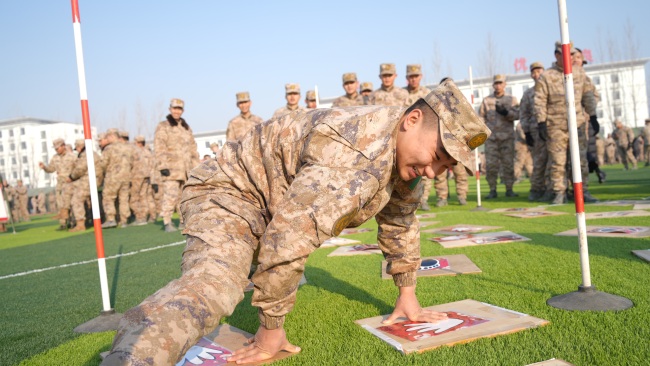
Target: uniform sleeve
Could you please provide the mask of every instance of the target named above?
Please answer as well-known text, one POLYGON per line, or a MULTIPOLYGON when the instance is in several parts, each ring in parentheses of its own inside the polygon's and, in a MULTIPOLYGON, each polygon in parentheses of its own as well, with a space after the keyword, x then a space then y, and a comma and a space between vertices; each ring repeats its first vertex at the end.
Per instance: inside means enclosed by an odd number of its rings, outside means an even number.
POLYGON ((517 98, 513 96, 511 96, 511 104, 508 109, 508 114, 506 115, 506 119, 511 122, 513 122, 518 119, 519 119, 519 103, 517 98))
POLYGON ((379 184, 376 178, 367 172, 358 170, 321 166, 308 163, 302 167, 284 195, 284 199, 278 206, 277 210, 260 241, 259 266, 253 277, 255 288, 252 300, 253 305, 259 307, 259 316, 261 324, 270 329, 281 327, 285 316, 294 306, 298 286, 308 255, 321 245, 323 241, 340 233, 358 213, 360 209, 376 194, 379 184))
POLYGON ((155 169, 157 170, 170 169, 167 153, 167 144, 168 138, 167 133, 167 129, 164 128, 162 123, 157 126, 154 136, 154 145, 155 165, 155 169))
POLYGON ((532 108, 531 103, 532 99, 527 95, 529 94, 524 94, 524 98, 523 96, 522 99, 519 110, 519 116, 520 124, 524 133, 530 133, 530 125, 532 117, 532 108))
POLYGON ((200 164, 200 160, 199 156, 198 149, 196 142, 194 138, 193 132, 191 128, 189 128, 188 131, 190 135, 191 146, 189 147, 189 151, 192 157, 191 162, 191 167, 192 169, 200 164))
POLYGON ((83 175, 87 173, 87 160, 86 156, 79 158, 76 159, 76 162, 74 167, 70 175, 71 180, 76 180, 80 179, 83 175))
POLYGON ((589 116, 593 116, 597 114, 596 109, 598 101, 596 97, 595 91, 595 87, 592 82, 590 78, 583 73, 584 79, 584 85, 582 97, 581 102, 582 106, 589 116))
POLYGON ((52 157, 49 164, 45 165, 43 168, 44 171, 48 173, 52 173, 56 171, 57 171, 58 167, 56 156, 56 155, 52 157))
POLYGON ((479 115, 483 120, 485 124, 487 121, 487 112, 486 99, 484 98, 479 109, 479 115))
POLYGON ((233 121, 231 120, 228 124, 226 132, 226 140, 229 141, 233 140, 235 139, 233 125, 233 121))
POLYGON ((547 112, 548 90, 548 85, 543 74, 538 80, 535 85, 535 93, 534 106, 535 116, 538 123, 546 122, 547 118, 547 112))

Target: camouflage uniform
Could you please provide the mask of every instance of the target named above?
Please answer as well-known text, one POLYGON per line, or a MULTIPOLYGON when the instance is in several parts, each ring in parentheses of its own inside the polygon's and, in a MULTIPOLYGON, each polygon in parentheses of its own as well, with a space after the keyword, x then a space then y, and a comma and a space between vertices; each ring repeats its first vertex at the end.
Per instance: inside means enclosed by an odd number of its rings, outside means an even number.
POLYGON ((632 142, 634 138, 634 134, 631 128, 627 126, 623 125, 620 127, 617 126, 612 133, 612 137, 616 142, 619 155, 626 170, 628 169, 628 161, 632 163, 634 169, 638 168, 637 167, 637 162, 635 158, 632 153, 632 142))
MULTIPOLYGON (((170 224, 173 212, 177 207, 180 201, 181 188, 188 178, 188 172, 199 164, 199 158, 198 151, 191 127, 181 117, 181 122, 174 121, 169 114, 167 120, 160 122, 156 129, 154 137, 154 145, 155 165, 157 172, 166 169, 170 170, 170 176, 161 176, 162 186, 162 192, 161 213, 165 225, 170 224)), ((183 222, 183 216, 179 219, 183 222)))
POLYGON ((37 197, 38 197, 38 208, 39 214, 43 214, 47 212, 46 205, 46 197, 45 193, 41 192, 40 192, 37 197))
POLYGON ((599 166, 603 166, 605 162, 605 144, 602 138, 598 135, 595 136, 596 142, 596 147, 597 161, 599 165, 599 166))
POLYGON ((15 188, 16 205, 17 221, 30 221, 28 209, 28 188, 24 185, 17 185, 15 188))
POLYGON ((546 141, 542 140, 539 136, 538 124, 534 112, 535 87, 526 90, 523 95, 520 105, 520 124, 524 133, 530 133, 534 140, 534 143, 532 148, 533 170, 530 176, 531 192, 538 192, 540 195, 550 188, 550 179, 549 175, 550 171, 548 161, 548 154, 546 145, 546 141))
POLYGON ((642 133, 644 138, 644 144, 645 142, 644 149, 645 154, 644 158, 645 162, 645 166, 649 166, 650 164, 650 118, 645 120, 645 126, 642 133))
MULTIPOLYGON (((550 161, 550 172, 551 188, 556 195, 565 193, 567 186, 567 158, 569 150, 569 138, 563 69, 553 62, 552 67, 545 70, 535 85, 535 112, 538 123, 546 123, 548 133, 547 148, 550 161)), ((596 100, 593 93, 585 91, 586 76, 582 68, 573 68, 573 74, 575 106, 579 148, 584 190, 585 195, 587 195, 588 187, 587 140, 583 107, 590 116, 596 115, 596 100)))
POLYGON ((529 178, 532 176, 533 164, 530 150, 528 145, 526 144, 525 135, 520 122, 515 128, 515 158, 513 171, 515 180, 517 181, 521 179, 522 170, 525 169, 526 173, 529 178))
POLYGON ((9 212, 8 212, 11 216, 12 220, 16 221, 18 216, 17 209, 16 191, 14 187, 8 185, 4 187, 4 192, 6 195, 7 200, 8 204, 8 208, 9 212))
POLYGON ((351 95, 346 94, 335 99, 332 104, 332 107, 340 107, 359 106, 364 105, 364 101, 362 96, 356 92, 351 95))
MULTIPOLYGON (((78 227, 85 230, 86 210, 86 203, 90 198, 91 195, 90 182, 88 174, 87 151, 84 149, 80 151, 73 170, 70 174, 69 178, 73 181, 74 193, 72 199, 72 210, 78 227)), ((101 185, 103 177, 103 172, 101 162, 101 158, 97 153, 93 152, 93 157, 95 169, 95 173, 97 185, 101 185)))
MULTIPOLYGON (((387 270, 397 286, 414 286, 420 262, 418 221, 415 214, 423 188, 417 179, 408 182, 402 181, 394 168, 399 121, 404 112, 404 108, 367 106, 350 109, 321 109, 290 114, 258 126, 239 143, 227 142, 216 159, 208 160, 192 171, 183 192, 181 209, 186 219, 187 245, 183 255, 181 276, 123 315, 110 355, 104 360, 106 364, 128 363, 172 364, 201 337, 215 328, 222 317, 231 314, 238 302, 242 300, 251 263, 257 257, 259 264, 252 280, 255 286, 251 304, 259 308, 259 320, 268 330, 283 327, 285 316, 294 307, 298 285, 308 257, 325 240, 340 233, 345 227, 355 227, 374 217, 378 224, 378 242, 388 262, 387 270)), ((460 126, 477 126, 481 123, 459 90, 454 87, 452 99, 431 102, 443 122, 453 120, 460 126)), ((458 141, 467 141, 469 147, 489 133, 482 125, 480 134, 458 141)), ((466 160, 471 151, 446 148, 450 153, 466 160)), ((441 95, 452 87, 442 87, 441 95)))
POLYGON ((408 95, 405 101, 404 105, 408 107, 415 103, 418 99, 426 97, 431 91, 431 90, 423 86, 421 86, 417 89, 413 90, 410 90, 408 86, 406 87, 402 88, 408 92, 408 95))
POLYGON ((254 127, 264 121, 261 117, 249 113, 246 115, 240 114, 229 121, 228 126, 226 132, 226 140, 239 140, 249 131, 254 127))
POLYGON ((616 142, 613 138, 611 134, 607 137, 607 138, 605 142, 606 156, 606 160, 607 164, 615 164, 617 161, 617 149, 616 142))
MULTIPOLYGON (((457 198, 462 202, 466 201, 468 189, 468 175, 465 169, 460 163, 452 167, 453 177, 455 181, 457 198)), ((434 178, 435 184, 434 184, 438 200, 447 200, 449 195, 448 178, 448 172, 443 173, 445 174, 438 175, 434 178)))
POLYGON ((372 95, 372 104, 376 105, 391 106, 407 106, 406 101, 409 95, 407 91, 401 88, 393 86, 386 88, 382 85, 380 88, 375 90, 372 95))
POLYGON ((492 134, 485 144, 486 166, 487 175, 486 179, 489 185, 491 191, 496 191, 500 167, 502 169, 503 179, 507 191, 512 190, 514 179, 513 163, 514 161, 514 121, 519 118, 518 103, 516 97, 509 95, 504 95, 498 98, 492 93, 488 97, 484 98, 480 107, 479 114, 485 121, 492 134), (508 110, 508 114, 504 116, 496 112, 496 103, 500 104, 508 110))
POLYGON ((120 224, 125 225, 131 213, 129 205, 129 193, 131 177, 131 171, 133 163, 133 150, 125 143, 119 141, 115 141, 104 147, 99 165, 105 174, 103 182, 102 199, 102 203, 106 217, 106 223, 116 221, 116 213, 115 201, 117 197, 119 203, 120 224))
POLYGON ((66 180, 72 171, 77 158, 71 153, 66 150, 62 154, 53 156, 49 164, 44 166, 43 170, 48 173, 52 173, 56 171, 57 175, 57 184, 55 189, 56 195, 56 205, 59 211, 59 222, 62 227, 66 226, 66 222, 69 217, 69 212, 71 205, 71 199, 73 191, 72 183, 67 183, 66 180))
POLYGON ((287 105, 280 108, 275 111, 272 117, 273 118, 277 118, 289 113, 299 111, 303 111, 306 109, 305 108, 299 105, 292 107, 287 104, 287 105))
POLYGON ((150 177, 153 165, 153 154, 148 148, 134 145, 134 153, 133 165, 131 173, 130 206, 133 211, 137 223, 143 223, 147 221, 147 216, 151 211, 149 198, 151 195, 150 177))

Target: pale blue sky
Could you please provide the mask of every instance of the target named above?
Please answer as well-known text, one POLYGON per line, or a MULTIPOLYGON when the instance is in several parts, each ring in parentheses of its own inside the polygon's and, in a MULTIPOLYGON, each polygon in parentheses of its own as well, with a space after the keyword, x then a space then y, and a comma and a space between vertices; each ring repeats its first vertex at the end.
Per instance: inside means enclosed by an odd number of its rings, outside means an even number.
MULTIPOLYGON (((473 65, 474 77, 485 76, 479 63, 489 34, 496 45, 504 73, 514 73, 514 58, 525 57, 528 64, 534 61, 552 62, 554 42, 560 39, 556 1, 410 1, 401 3, 393 1, 248 1, 88 1, 80 0, 81 23, 91 121, 101 132, 112 126, 151 136, 159 117, 166 115, 169 98, 176 97, 186 100, 185 118, 196 132, 225 129, 229 119, 236 115, 235 92, 248 90, 253 101, 252 112, 267 120, 276 108, 284 105, 284 83, 299 82, 303 93, 317 84, 322 98, 342 95, 341 73, 356 72, 361 81, 371 81, 377 88, 379 63, 395 62, 398 72, 397 85, 405 86, 405 65, 411 63, 423 63, 426 82, 434 83, 443 75, 466 80, 468 66, 473 65), (439 64, 439 76, 435 72, 436 59, 439 64)), ((0 19, 0 36, 4 44, 0 88, 0 119, 27 116, 81 123, 70 0, 23 0, 4 2, 0 19)), ((639 57, 650 57, 650 2, 645 0, 595 1, 568 1, 570 35, 578 47, 592 50, 595 63, 607 61, 608 40, 614 40, 622 60, 626 58, 625 24, 633 26, 639 57)))

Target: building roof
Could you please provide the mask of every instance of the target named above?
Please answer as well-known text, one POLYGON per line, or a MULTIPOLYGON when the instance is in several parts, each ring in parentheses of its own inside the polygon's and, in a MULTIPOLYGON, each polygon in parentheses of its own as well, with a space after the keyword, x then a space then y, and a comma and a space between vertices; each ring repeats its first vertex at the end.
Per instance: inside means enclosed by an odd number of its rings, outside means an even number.
POLYGON ((76 124, 76 123, 67 122, 63 121, 58 121, 46 119, 37 118, 26 116, 21 117, 17 117, 3 120, 0 120, 0 127, 6 127, 14 125, 29 124, 49 125, 61 123, 76 124))

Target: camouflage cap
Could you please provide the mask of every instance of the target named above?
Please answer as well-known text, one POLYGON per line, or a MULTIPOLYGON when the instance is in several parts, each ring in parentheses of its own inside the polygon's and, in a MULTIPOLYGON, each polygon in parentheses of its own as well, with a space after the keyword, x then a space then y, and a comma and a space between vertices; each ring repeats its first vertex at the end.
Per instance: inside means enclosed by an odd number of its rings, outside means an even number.
POLYGON ((493 78, 493 83, 504 82, 506 82, 506 78, 505 74, 495 74, 493 78))
MULTIPOLYGON (((555 44, 555 52, 560 53, 562 53, 562 44, 560 41, 556 41, 555 44)), ((577 52, 574 46, 573 42, 570 42, 570 53, 573 54, 577 52)))
POLYGON ((170 102, 170 108, 179 108, 184 109, 184 101, 180 99, 176 98, 172 98, 170 102))
POLYGON ((473 150, 484 143, 490 137, 491 132, 453 81, 449 79, 442 83, 424 98, 426 102, 433 110, 439 118, 439 130, 443 145, 449 154, 457 161, 462 164, 470 175, 474 174, 474 161, 473 150))
POLYGON ((544 67, 542 63, 540 62, 534 62, 530 64, 529 68, 531 72, 534 70, 539 68, 544 69, 544 67))
POLYGON ((396 74, 396 69, 395 64, 389 63, 384 63, 380 65, 380 76, 383 75, 392 75, 396 74))
POLYGON ((250 101, 250 99, 249 92, 240 92, 236 93, 236 99, 237 103, 246 102, 250 101))
POLYGON ((308 90, 306 93, 306 100, 311 101, 316 101, 316 94, 314 90, 308 90))
POLYGON ((357 81, 357 77, 356 73, 344 73, 342 76, 342 81, 344 84, 348 82, 355 82, 357 81))
POLYGON ((119 130, 119 136, 123 138, 127 138, 128 140, 129 136, 129 132, 125 130, 119 130))
POLYGON ((375 88, 373 88, 373 84, 370 82, 363 82, 360 87, 360 91, 371 91, 375 88))
POLYGON ((406 76, 419 75, 423 74, 422 73, 420 64, 412 64, 406 66, 406 76))
POLYGON ((135 142, 145 142, 145 137, 143 135, 139 135, 135 137, 135 142))
POLYGON ((65 141, 61 138, 56 138, 58 139, 53 140, 53 147, 56 148, 60 146, 65 145, 65 141))
POLYGON ((285 85, 285 94, 291 94, 293 93, 300 94, 300 88, 299 84, 295 83, 290 83, 285 85))
POLYGON ((119 137, 119 132, 117 128, 111 128, 106 131, 106 136, 113 135, 117 137, 119 137))
POLYGON ((85 140, 83 139, 76 139, 75 142, 75 147, 81 147, 85 146, 85 140))

